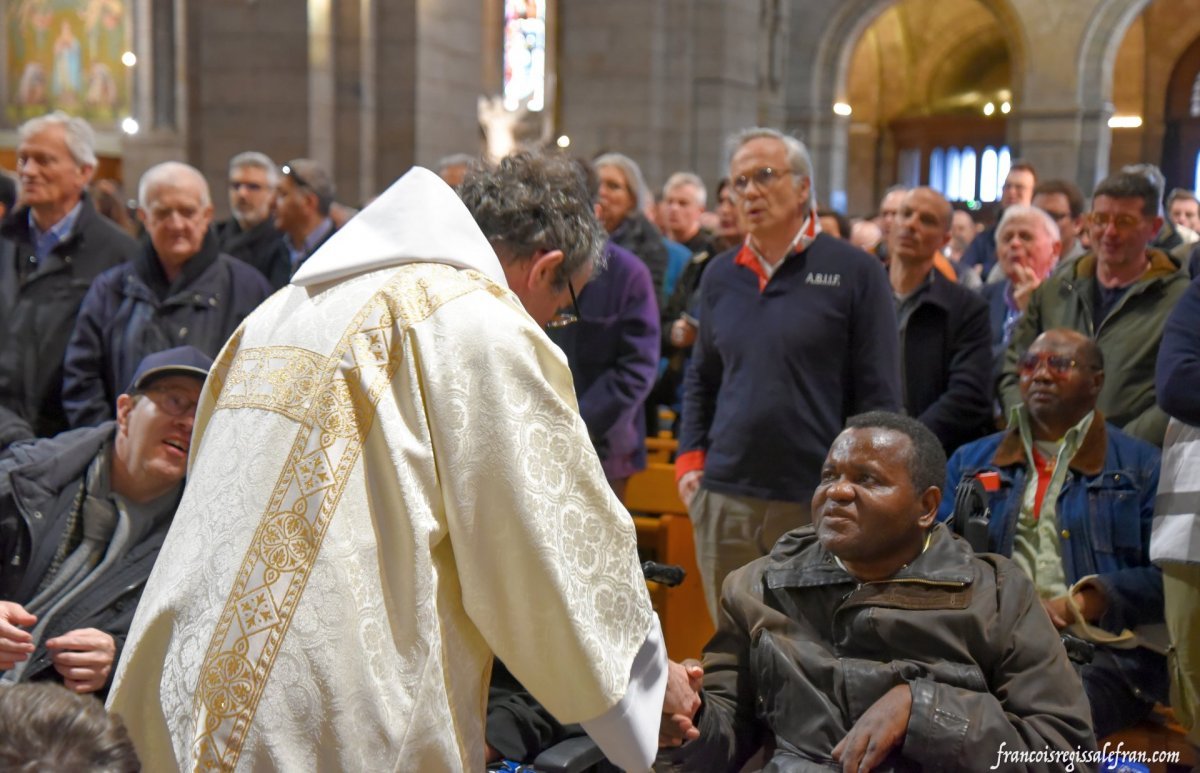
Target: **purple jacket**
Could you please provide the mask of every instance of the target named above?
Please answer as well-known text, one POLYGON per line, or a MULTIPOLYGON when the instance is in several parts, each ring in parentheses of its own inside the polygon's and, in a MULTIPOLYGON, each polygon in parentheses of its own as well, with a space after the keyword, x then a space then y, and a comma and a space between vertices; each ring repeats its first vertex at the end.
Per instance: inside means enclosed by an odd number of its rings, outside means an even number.
POLYGON ((573 377, 579 408, 608 479, 623 479, 646 466, 644 402, 654 384, 660 355, 660 330, 656 291, 648 268, 636 255, 610 242, 606 247, 608 266, 577 292, 581 321, 549 332, 552 339, 565 351, 573 377))

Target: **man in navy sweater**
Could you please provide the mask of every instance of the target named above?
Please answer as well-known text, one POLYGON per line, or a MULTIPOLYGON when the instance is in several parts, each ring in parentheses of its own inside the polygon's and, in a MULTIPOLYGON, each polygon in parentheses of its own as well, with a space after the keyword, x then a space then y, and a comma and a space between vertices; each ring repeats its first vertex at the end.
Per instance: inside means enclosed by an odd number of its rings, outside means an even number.
POLYGON ((850 415, 874 409, 897 411, 901 406, 896 318, 887 277, 876 259, 841 240, 819 233, 809 154, 801 142, 771 129, 755 128, 741 131, 731 138, 730 179, 749 238, 744 246, 713 259, 701 282, 698 305, 701 324, 686 380, 676 473, 681 498, 688 506, 695 530, 698 565, 714 620, 723 578, 734 569, 768 552, 782 533, 811 522, 809 506, 828 447, 850 415))

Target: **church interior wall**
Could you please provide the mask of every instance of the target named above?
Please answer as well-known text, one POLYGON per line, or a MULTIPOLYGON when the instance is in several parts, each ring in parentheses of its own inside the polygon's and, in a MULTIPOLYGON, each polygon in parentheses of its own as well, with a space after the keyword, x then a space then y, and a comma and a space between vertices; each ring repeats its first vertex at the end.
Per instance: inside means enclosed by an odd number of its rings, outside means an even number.
MULTIPOLYGON (((836 5, 820 0, 551 0, 550 78, 545 112, 519 121, 523 139, 546 143, 566 134, 576 155, 618 150, 636 158, 654 189, 675 169, 693 169, 712 185, 724 172, 724 137, 749 123, 775 124, 810 141, 817 159, 817 191, 826 204, 839 184, 844 208, 852 214, 869 213, 896 176, 898 153, 892 124, 919 116, 953 122, 980 95, 1011 92, 1014 112, 1003 121, 1015 154, 1042 159, 1050 173, 1071 176, 1090 188, 1089 174, 1140 160, 1160 161, 1167 123, 1164 95, 1180 56, 1200 37, 1200 0, 1077 0, 1071 8, 1027 0, 850 0, 836 5), (1107 130, 1107 112, 1144 118, 1139 128, 1107 130), (1098 50, 1111 57, 1111 83, 1094 82, 1098 50), (853 114, 844 120, 831 114, 837 98, 852 104, 853 114)), ((301 14, 296 0, 215 3, 180 0, 124 0, 130 14, 129 45, 140 53, 127 108, 144 124, 138 135, 124 137, 110 125, 101 128, 103 150, 129 182, 156 161, 183 157, 215 181, 223 179, 229 156, 246 149, 261 149, 279 160, 308 155, 331 166, 342 199, 357 205, 415 163, 431 165, 446 154, 485 149, 478 100, 500 92, 503 0, 307 0, 301 14), (157 121, 153 76, 156 66, 175 75, 180 98, 172 122, 157 121), (155 14, 166 8, 179 12, 172 34, 181 51, 153 52, 155 14), (154 58, 172 56, 174 70, 154 58)), ((15 114, 0 133, 0 159, 15 146, 15 114)), ((10 104, 18 84, 11 55, 5 62, 4 93, 10 104)))

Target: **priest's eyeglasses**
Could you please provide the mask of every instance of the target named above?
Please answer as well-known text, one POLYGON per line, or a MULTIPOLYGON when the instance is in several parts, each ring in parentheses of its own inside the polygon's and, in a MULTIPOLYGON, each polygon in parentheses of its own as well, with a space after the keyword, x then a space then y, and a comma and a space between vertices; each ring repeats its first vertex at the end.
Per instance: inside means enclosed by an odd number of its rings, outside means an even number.
POLYGON ((578 322, 581 317, 576 294, 570 279, 566 280, 570 296, 572 311, 561 311, 552 319, 546 325, 547 328, 556 329, 578 322))

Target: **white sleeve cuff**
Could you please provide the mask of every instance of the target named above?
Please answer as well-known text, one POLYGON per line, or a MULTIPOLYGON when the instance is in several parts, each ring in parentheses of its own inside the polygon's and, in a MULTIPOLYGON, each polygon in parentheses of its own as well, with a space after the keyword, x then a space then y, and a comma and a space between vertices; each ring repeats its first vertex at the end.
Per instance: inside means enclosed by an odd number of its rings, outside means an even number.
POLYGON ((624 695, 618 703, 598 717, 581 723, 583 728, 605 754, 609 761, 627 771, 649 771, 657 753, 661 716, 668 674, 666 653, 658 617, 653 615, 653 624, 633 661, 629 682, 624 695))

